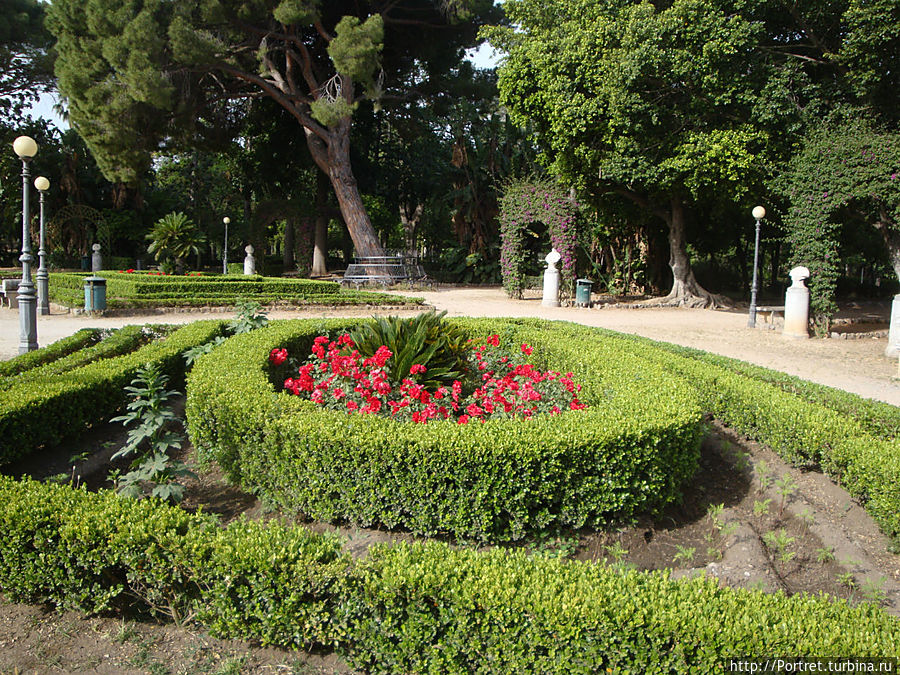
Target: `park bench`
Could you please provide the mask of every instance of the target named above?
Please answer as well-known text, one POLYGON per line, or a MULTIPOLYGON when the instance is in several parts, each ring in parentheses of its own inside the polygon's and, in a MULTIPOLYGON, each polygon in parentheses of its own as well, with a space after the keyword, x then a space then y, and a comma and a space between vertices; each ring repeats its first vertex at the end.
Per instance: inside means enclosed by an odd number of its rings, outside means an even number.
POLYGON ((775 328, 775 321, 779 314, 783 320, 785 308, 784 306, 758 306, 756 309, 757 315, 761 315, 765 323, 767 328, 775 328))
POLYGON ((378 284, 382 286, 387 286, 402 282, 410 282, 427 281, 427 276, 417 257, 408 255, 390 255, 383 256, 355 257, 353 262, 348 266, 340 283, 344 285, 354 285, 358 291, 361 285, 378 284))
POLYGON ((5 304, 11 308, 15 308, 19 305, 17 299, 18 293, 18 289, 21 279, 8 279, 2 279, 2 285, 0 285, 0 294, 2 294, 2 299, 0 299, 0 305, 5 304))

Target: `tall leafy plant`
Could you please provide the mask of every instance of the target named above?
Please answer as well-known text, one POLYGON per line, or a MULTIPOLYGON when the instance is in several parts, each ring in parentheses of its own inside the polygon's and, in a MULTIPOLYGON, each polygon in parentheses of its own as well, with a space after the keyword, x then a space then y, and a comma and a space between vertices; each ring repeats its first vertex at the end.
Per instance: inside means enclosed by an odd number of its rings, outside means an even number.
POLYGON ((181 424, 169 402, 172 397, 179 395, 179 391, 167 389, 168 379, 155 364, 147 364, 138 371, 130 386, 124 388, 131 398, 125 415, 112 418, 110 422, 122 422, 126 427, 131 426, 126 443, 111 459, 133 456, 129 472, 122 476, 112 475, 118 491, 124 496, 135 498, 143 496, 146 483, 152 485, 151 495, 167 501, 180 502, 183 497, 184 487, 175 480, 184 476, 193 475, 186 465, 169 457, 169 451, 179 449, 185 436, 172 428, 181 424))

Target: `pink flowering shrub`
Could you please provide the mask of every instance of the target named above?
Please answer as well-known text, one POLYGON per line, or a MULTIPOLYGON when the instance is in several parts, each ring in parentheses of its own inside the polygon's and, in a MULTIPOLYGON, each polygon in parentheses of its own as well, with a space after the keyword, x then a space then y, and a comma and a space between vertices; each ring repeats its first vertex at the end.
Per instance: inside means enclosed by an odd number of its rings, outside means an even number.
MULTIPOLYGON (((586 406, 577 399, 581 387, 573 382, 572 373, 542 372, 524 360, 533 350, 526 344, 522 344, 518 354, 511 354, 500 348, 499 336, 494 335, 472 350, 472 369, 478 381, 467 386, 457 380, 450 386, 427 387, 421 382, 427 378, 427 366, 418 363, 411 365, 407 372, 393 372, 393 354, 387 346, 380 346, 372 356, 362 357, 349 335, 343 334, 335 341, 323 335, 315 338, 309 359, 284 381, 284 389, 327 409, 356 414, 375 414, 399 420, 423 424, 433 420, 455 419, 459 424, 494 419, 526 419, 538 414, 558 414, 566 410, 579 410, 586 406)), ((270 364, 278 367, 288 362, 288 350, 275 348, 269 355, 270 364)))

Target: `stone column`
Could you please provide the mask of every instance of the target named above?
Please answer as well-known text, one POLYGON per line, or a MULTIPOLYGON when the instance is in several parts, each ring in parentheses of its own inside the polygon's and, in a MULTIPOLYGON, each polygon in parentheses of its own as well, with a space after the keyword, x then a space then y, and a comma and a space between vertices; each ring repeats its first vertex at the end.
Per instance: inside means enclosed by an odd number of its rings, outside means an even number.
POLYGON ((885 356, 894 358, 900 356, 900 294, 895 295, 892 303, 889 334, 888 339, 888 344, 885 350, 885 356))
POLYGON ((560 260, 561 256, 555 248, 544 258, 548 266, 544 273, 543 282, 543 292, 542 305, 549 307, 559 307, 559 281, 560 277, 559 272, 556 267, 556 263, 560 260))
POLYGON ((244 262, 244 275, 256 275, 255 263, 255 259, 253 255, 254 249, 252 245, 246 245, 245 250, 246 255, 244 262))
POLYGON ((809 339, 808 325, 809 321, 809 300, 810 296, 809 289, 805 286, 804 281, 810 274, 808 269, 802 266, 794 268, 790 272, 792 284, 786 291, 783 335, 794 338, 809 339))

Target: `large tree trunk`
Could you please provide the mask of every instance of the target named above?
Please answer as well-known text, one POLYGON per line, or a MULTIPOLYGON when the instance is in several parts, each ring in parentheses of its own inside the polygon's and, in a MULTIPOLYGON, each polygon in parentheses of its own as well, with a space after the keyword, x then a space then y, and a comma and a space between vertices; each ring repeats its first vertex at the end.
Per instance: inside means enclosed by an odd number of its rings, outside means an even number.
POLYGON ((417 232, 420 221, 423 214, 423 204, 419 203, 414 206, 408 203, 401 203, 399 206, 400 218, 404 233, 406 253, 411 256, 417 255, 417 232))
POLYGON ((661 300, 661 304, 692 307, 713 308, 728 305, 728 300, 721 296, 712 294, 703 288, 695 279, 686 248, 684 206, 679 198, 673 197, 670 202, 670 210, 667 215, 668 239, 670 250, 669 265, 673 274, 673 287, 667 296, 661 300))
POLYGON ((350 121, 348 117, 336 125, 327 129, 327 140, 304 126, 308 146, 314 160, 321 170, 328 176, 338 201, 342 216, 352 239, 358 256, 383 256, 384 252, 365 209, 350 162, 350 121))

